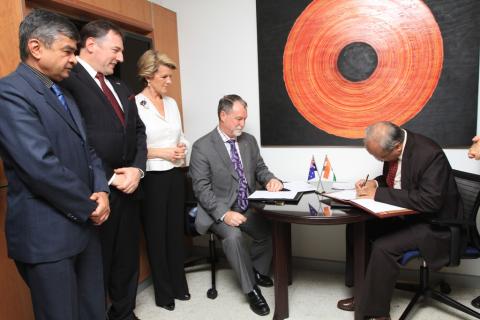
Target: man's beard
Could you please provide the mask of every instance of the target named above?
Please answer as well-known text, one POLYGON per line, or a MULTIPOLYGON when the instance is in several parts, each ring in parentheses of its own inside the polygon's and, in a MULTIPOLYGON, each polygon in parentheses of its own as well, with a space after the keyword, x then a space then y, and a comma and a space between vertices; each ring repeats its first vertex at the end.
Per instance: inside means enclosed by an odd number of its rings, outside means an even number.
POLYGON ((233 135, 237 137, 241 135, 243 132, 243 128, 241 129, 237 128, 233 130, 233 135))

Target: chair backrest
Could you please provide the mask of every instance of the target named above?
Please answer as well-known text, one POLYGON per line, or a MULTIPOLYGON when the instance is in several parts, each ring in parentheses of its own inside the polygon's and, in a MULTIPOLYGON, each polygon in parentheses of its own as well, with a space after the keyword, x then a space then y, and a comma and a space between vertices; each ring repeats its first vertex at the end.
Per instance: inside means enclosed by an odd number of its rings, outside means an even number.
POLYGON ((465 172, 457 170, 453 170, 453 172, 459 193, 462 199, 464 208, 464 219, 468 221, 469 225, 468 243, 480 249, 480 238, 476 223, 477 215, 480 205, 480 175, 465 172))
POLYGON ((186 236, 194 237, 200 234, 196 231, 195 224, 197 201, 195 197, 192 184, 192 180, 189 173, 189 167, 181 167, 182 171, 184 172, 185 178, 185 213, 184 220, 185 218, 184 229, 186 236))
POLYGON ((196 207, 197 205, 197 200, 195 197, 193 189, 191 175, 190 177, 189 171, 189 167, 182 167, 183 172, 184 170, 185 178, 185 201, 186 207, 196 207))

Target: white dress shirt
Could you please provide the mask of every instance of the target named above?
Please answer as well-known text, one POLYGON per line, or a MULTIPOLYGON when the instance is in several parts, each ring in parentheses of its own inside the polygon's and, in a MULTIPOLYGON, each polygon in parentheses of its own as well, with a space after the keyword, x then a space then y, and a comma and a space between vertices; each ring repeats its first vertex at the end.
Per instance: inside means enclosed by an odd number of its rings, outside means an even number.
MULTIPOLYGON (((217 125, 217 130, 224 143, 231 160, 231 146, 229 142, 227 141, 232 140, 229 136, 228 137, 217 125)), ((243 167, 243 163, 240 151, 239 146, 237 139, 233 139, 235 142, 236 140, 235 147, 239 156, 242 167, 243 167)), ((226 213, 222 215, 223 216, 219 219, 223 222, 225 218, 226 213)))
MULTIPOLYGON (((139 115, 146 128, 147 144, 147 148, 169 148, 176 147, 178 143, 185 143, 187 152, 189 148, 189 143, 185 138, 182 129, 181 119, 177 104, 173 98, 166 96, 163 97, 164 111, 164 117, 160 114, 152 102, 144 95, 141 93, 135 97, 139 115)), ((147 159, 146 171, 165 171, 185 164, 185 160, 178 160, 174 162, 159 158, 147 159)))
POLYGON ((401 154, 398 159, 398 166, 394 180, 394 184, 393 188, 396 189, 401 189, 401 168, 403 155, 407 141, 407 134, 406 130, 402 129, 403 130, 405 135, 402 147, 402 151, 401 154))
MULTIPOLYGON (((97 72, 92 66, 78 56, 76 58, 78 62, 82 65, 87 72, 93 79, 95 82, 103 92, 100 82, 100 81, 96 78, 97 72)), ((105 77, 104 79, 107 86, 110 90, 114 96, 117 101, 119 106, 124 110, 124 108, 116 92, 108 79, 105 77)), ((110 178, 108 182, 108 186, 112 184, 116 176, 115 172, 110 178)), ((140 169, 139 168, 141 178, 145 177, 144 176, 144 172, 140 169)))
POLYGON ((228 153, 231 159, 231 147, 230 143, 227 142, 230 140, 234 140, 236 141, 235 146, 236 149, 240 159, 240 161, 243 167, 243 163, 240 151, 239 146, 237 139, 235 139, 228 137, 217 125, 217 130, 221 137, 223 141, 228 153))

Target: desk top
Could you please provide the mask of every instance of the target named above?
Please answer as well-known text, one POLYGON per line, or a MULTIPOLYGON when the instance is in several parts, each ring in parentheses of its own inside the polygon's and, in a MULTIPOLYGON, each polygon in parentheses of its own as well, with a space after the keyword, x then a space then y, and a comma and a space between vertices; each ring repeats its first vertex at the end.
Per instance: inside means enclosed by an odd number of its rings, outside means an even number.
POLYGON ((297 204, 272 205, 266 205, 259 211, 271 220, 298 224, 325 225, 346 224, 364 221, 372 218, 369 214, 355 207, 348 207, 339 209, 331 207, 320 200, 328 200, 328 198, 323 197, 317 193, 305 193, 297 204))

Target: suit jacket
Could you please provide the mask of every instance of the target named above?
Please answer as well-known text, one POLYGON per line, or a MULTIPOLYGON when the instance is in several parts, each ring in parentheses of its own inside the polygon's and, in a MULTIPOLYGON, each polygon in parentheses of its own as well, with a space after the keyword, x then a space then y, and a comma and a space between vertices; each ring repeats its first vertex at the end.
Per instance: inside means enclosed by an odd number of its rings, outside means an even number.
POLYGON ((74 97, 85 121, 89 140, 98 155, 102 160, 106 175, 108 179, 113 175, 113 170, 122 167, 135 167, 145 171, 146 161, 146 142, 145 127, 138 114, 134 96, 128 88, 118 79, 111 77, 106 77, 112 85, 120 100, 124 110, 126 126, 122 125, 110 103, 100 88, 81 64, 77 64, 73 69, 69 78, 62 81, 60 85, 68 90, 74 97))
POLYGON ((88 144, 83 123, 76 104, 68 94, 64 94, 70 110, 70 115, 62 106, 53 92, 47 88, 28 66, 20 64, 15 72, 0 80, 0 153, 4 162, 6 175, 9 181, 6 226, 6 233, 9 257, 27 263, 38 263, 58 260, 75 255, 82 251, 88 243, 92 226, 88 218, 97 206, 95 202, 88 199, 93 192, 104 191, 108 192, 107 182, 100 161, 88 144))
MULTIPOLYGON (((235 171, 230 157, 223 141, 216 127, 215 129, 198 140, 193 144, 190 163, 190 172, 192 179, 193 189, 198 202, 198 212, 195 223, 198 232, 203 234, 207 232, 211 225, 216 222, 228 211, 236 204, 239 184, 239 177, 235 171)), ((255 138, 251 135, 247 133, 243 133, 237 140, 243 165, 244 172, 248 185, 249 193, 253 192, 256 188, 257 182, 264 185, 275 176, 268 169, 261 156, 259 148, 255 138)))
POLYGON ((408 217, 409 220, 432 223, 432 232, 425 235, 425 241, 420 245, 420 250, 429 264, 435 269, 449 262, 449 232, 442 231, 435 225, 435 221, 461 221, 463 217, 463 206, 449 162, 440 146, 430 139, 422 135, 407 131, 407 139, 401 164, 401 189, 392 189, 387 187, 386 178, 388 171, 388 164, 384 163, 383 175, 376 178, 379 183, 379 187, 376 192, 375 200, 415 210, 422 214, 408 217))

